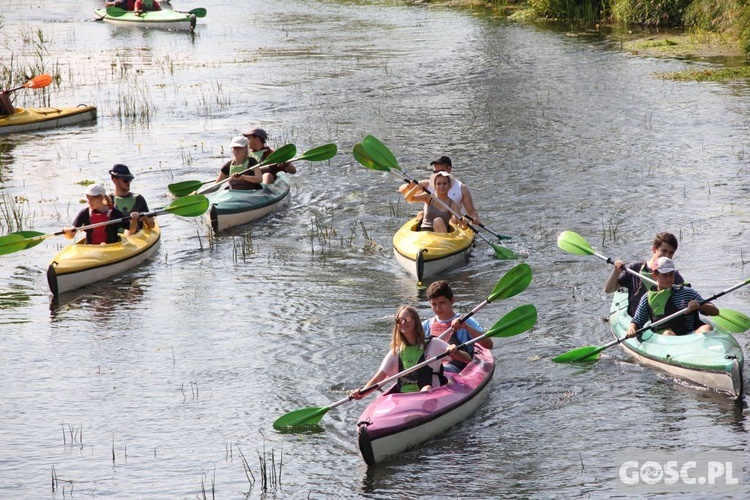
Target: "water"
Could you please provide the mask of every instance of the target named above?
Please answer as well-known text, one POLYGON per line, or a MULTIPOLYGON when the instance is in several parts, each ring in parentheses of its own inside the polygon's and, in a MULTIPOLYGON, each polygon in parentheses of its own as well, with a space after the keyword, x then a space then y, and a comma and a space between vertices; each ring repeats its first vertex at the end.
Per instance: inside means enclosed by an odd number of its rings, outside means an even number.
MULTIPOLYGON (((100 109, 96 125, 3 138, 1 195, 19 199, 29 228, 50 233, 69 223, 81 206, 81 181, 109 182, 107 171, 115 163, 127 163, 136 176, 133 186, 156 208, 169 203, 165 185, 179 180, 212 178, 226 158, 231 137, 251 125, 262 124, 275 147, 293 141, 300 151, 335 141, 341 153, 329 163, 299 165, 289 206, 260 222, 209 242, 205 221, 162 216, 163 242, 156 259, 128 276, 66 295, 51 304, 44 275, 49 258, 67 242, 60 237, 0 259, 0 365, 4 374, 0 413, 0 498, 111 496, 119 498, 189 498, 202 497, 233 498, 262 496, 258 453, 283 457, 281 488, 268 494, 281 498, 529 497, 608 496, 618 493, 614 455, 629 450, 745 451, 748 447, 745 403, 682 384, 635 364, 614 348, 591 366, 556 365, 549 359, 574 347, 607 343, 609 299, 601 290, 611 268, 598 258, 571 256, 555 247, 556 236, 566 228, 583 234, 602 253, 613 258, 646 258, 655 232, 669 230, 680 238, 676 264, 704 297, 729 287, 746 277, 748 85, 675 83, 658 76, 693 63, 624 55, 598 39, 503 22, 481 12, 384 3, 248 2, 242 10, 226 0, 211 2, 194 35, 122 29, 91 21, 96 1, 80 5, 12 0, 3 6, 2 63, 41 67, 63 78, 47 92, 17 92, 18 105, 91 103, 100 109), (367 133, 380 137, 415 176, 426 175, 429 161, 446 153, 454 159, 456 176, 469 184, 483 221, 498 232, 515 236, 512 249, 527 256, 535 280, 523 295, 490 304, 477 317, 487 327, 518 304, 536 304, 539 324, 527 335, 496 341, 494 386, 488 402, 461 426, 379 467, 367 469, 357 452, 354 427, 365 402, 343 405, 324 416, 321 432, 298 435, 275 433, 270 423, 285 412, 308 406, 327 406, 371 377, 386 350, 393 313, 405 302, 429 313, 423 291, 393 262, 389 239, 404 219, 418 209, 398 202, 395 179, 357 166, 348 152, 367 133), (134 120, 119 118, 116 110, 132 102, 140 109, 134 120), (248 234, 253 252, 246 260, 235 254, 248 234), (245 476, 240 450, 258 481, 252 488, 245 476), (325 241, 309 235, 318 228, 336 234, 325 241), (45 40, 41 58, 34 47, 40 32, 45 40)), ((480 241, 468 266, 445 275, 456 288, 458 308, 465 312, 484 299, 514 263, 498 261, 480 241)), ((720 306, 747 312, 749 291, 742 288, 721 299, 720 306)))

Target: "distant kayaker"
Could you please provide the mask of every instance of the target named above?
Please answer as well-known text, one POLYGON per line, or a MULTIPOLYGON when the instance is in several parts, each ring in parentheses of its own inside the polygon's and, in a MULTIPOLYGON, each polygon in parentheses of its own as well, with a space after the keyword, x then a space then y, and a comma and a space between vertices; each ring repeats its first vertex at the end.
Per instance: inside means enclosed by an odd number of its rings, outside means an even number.
POLYGON ((355 399, 361 399, 363 390, 422 362, 448 351, 450 355, 433 362, 410 374, 400 378, 397 384, 400 392, 412 392, 425 391, 444 383, 442 364, 454 359, 466 362, 470 361, 470 356, 465 352, 456 350, 456 346, 447 343, 435 338, 426 338, 417 310, 409 306, 402 306, 397 313, 393 330, 390 350, 383 360, 375 376, 361 389, 354 390, 349 394, 355 399))
POLYGON ((413 203, 424 203, 423 216, 420 227, 420 231, 432 231, 438 233, 448 233, 450 226, 450 222, 459 223, 458 219, 444 206, 448 206, 457 212, 460 208, 456 203, 452 201, 448 195, 452 182, 452 176, 446 172, 437 172, 431 176, 430 182, 433 187, 433 196, 437 197, 442 203, 436 202, 433 198, 425 192, 420 184, 413 182, 409 184, 410 188, 405 194, 405 201, 413 203))
POLYGON ((699 312, 709 316, 715 316, 719 314, 719 309, 711 303, 699 303, 704 300, 695 290, 683 285, 675 285, 675 279, 676 269, 673 261, 667 257, 660 257, 656 262, 652 275, 657 284, 657 289, 648 291, 641 299, 627 333, 628 338, 635 337, 637 329, 642 328, 648 320, 654 322, 686 308, 690 311, 673 319, 660 327, 659 333, 666 335, 685 335, 693 332, 700 333, 711 331, 713 327, 700 321, 699 312))
MULTIPOLYGON (((131 191, 131 183, 134 177, 127 166, 122 164, 116 164, 109 172, 112 181, 114 185, 114 191, 108 195, 109 202, 126 215, 135 212, 150 212, 145 198, 141 195, 131 191)), ((139 219, 138 230, 142 229, 144 224, 149 228, 153 228, 155 224, 153 217, 144 217, 139 219)))
POLYGON ((10 93, 7 91, 0 91, 0 116, 7 116, 11 115, 15 113, 15 108, 10 99, 10 93))
MULTIPOLYGON (((469 188, 463 183, 457 180, 452 173, 453 170, 452 161, 448 156, 442 156, 430 163, 433 173, 444 172, 451 174, 453 182, 447 195, 459 206, 458 212, 465 213, 475 222, 480 222, 469 188)), ((410 188, 410 184, 406 183, 401 185, 398 189, 401 194, 405 194, 410 188)), ((426 179, 419 182, 422 187, 430 187, 430 180, 426 179)), ((424 213, 420 212, 417 217, 421 220, 424 213)))
MULTIPOLYGON (((614 265, 614 270, 606 281, 604 289, 605 293, 613 293, 621 287, 628 288, 628 313, 632 318, 641 299, 649 288, 648 283, 644 283, 640 278, 626 271, 626 267, 649 278, 656 265, 657 260, 662 257, 673 258, 678 246, 678 240, 673 234, 666 232, 659 232, 652 243, 652 255, 648 261, 639 261, 628 264, 621 260, 615 260, 614 265)), ((675 284, 681 284, 685 282, 679 271, 675 276, 675 284)))
POLYGON ((92 224, 96 224, 117 219, 124 219, 116 224, 105 225, 86 230, 86 244, 116 243, 120 241, 119 228, 127 229, 126 234, 135 234, 138 229, 138 212, 132 213, 129 221, 120 210, 107 204, 105 187, 100 185, 90 185, 85 193, 89 206, 80 211, 73 222, 73 226, 62 229, 68 239, 73 239, 76 232, 75 228, 92 224))
MULTIPOLYGON (((464 343, 484 334, 484 330, 474 318, 468 318, 463 324, 458 319, 462 316, 453 309, 455 298, 452 289, 447 281, 440 280, 431 283, 427 290, 426 295, 435 316, 421 323, 427 336, 439 337, 451 327, 455 329, 449 338, 444 340, 453 345, 458 345, 464 343)), ((445 371, 459 372, 469 363, 464 360, 453 359, 449 364, 445 365, 445 371)), ((488 337, 478 342, 483 348, 492 349, 493 345, 492 339, 488 337)), ((469 360, 474 356, 474 350, 473 345, 460 348, 469 355, 469 360)))
POLYGON ((104 5, 107 7, 114 7, 122 9, 127 11, 131 11, 135 10, 135 0, 115 0, 111 1, 106 1, 104 5))
POLYGON ((149 11, 158 11, 162 10, 161 6, 157 0, 135 0, 134 8, 135 14, 140 15, 149 11))
MULTIPOLYGON (((243 136, 247 138, 249 147, 253 155, 260 162, 264 161, 274 150, 266 145, 267 137, 267 132, 261 128, 252 128, 243 132, 243 136)), ((277 179, 278 173, 283 172, 290 174, 296 174, 296 167, 290 163, 281 163, 276 165, 270 165, 261 167, 261 171, 263 176, 263 183, 267 184, 271 184, 277 179)))
POLYGON ((233 159, 223 165, 216 180, 217 183, 225 179, 229 178, 230 188, 238 190, 257 190, 261 189, 262 175, 259 167, 255 166, 259 163, 254 157, 249 154, 247 137, 239 136, 235 136, 231 143, 232 153, 233 159))

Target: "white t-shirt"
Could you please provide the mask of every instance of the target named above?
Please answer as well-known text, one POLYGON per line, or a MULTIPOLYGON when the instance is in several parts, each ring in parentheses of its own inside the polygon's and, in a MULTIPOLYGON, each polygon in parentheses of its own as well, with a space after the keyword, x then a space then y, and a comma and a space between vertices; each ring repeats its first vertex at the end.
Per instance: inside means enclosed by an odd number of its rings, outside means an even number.
MULTIPOLYGON (((385 356, 378 370, 384 373, 389 377, 397 374, 399 366, 399 356, 391 351, 385 356)), ((447 342, 434 338, 426 345, 425 360, 429 359, 444 353, 448 346, 447 342)), ((451 361, 450 355, 445 357, 433 362, 428 365, 434 372, 438 372, 442 363, 451 361)), ((433 374, 432 387, 440 387, 440 382, 437 376, 433 374)))

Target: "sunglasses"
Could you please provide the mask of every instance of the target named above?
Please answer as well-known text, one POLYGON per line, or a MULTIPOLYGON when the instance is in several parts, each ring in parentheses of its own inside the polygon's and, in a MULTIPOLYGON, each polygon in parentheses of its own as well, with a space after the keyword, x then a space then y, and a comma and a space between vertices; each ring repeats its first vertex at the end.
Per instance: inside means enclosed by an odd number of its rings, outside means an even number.
POLYGON ((412 323, 414 319, 410 316, 405 316, 407 317, 396 318, 396 324, 400 325, 406 323, 412 323))

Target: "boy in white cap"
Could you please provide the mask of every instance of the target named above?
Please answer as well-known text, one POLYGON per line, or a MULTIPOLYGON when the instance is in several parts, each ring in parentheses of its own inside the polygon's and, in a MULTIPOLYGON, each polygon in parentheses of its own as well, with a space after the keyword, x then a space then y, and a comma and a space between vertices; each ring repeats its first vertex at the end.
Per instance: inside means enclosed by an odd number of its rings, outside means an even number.
POLYGON ((73 227, 64 228, 65 236, 69 239, 73 238, 78 227, 102 223, 117 219, 124 219, 117 223, 104 225, 86 230, 86 244, 116 243, 120 241, 120 236, 118 231, 120 227, 127 230, 126 234, 134 234, 138 229, 139 212, 133 212, 128 219, 118 208, 107 205, 105 188, 101 185, 90 185, 85 193, 89 206, 80 211, 73 222, 73 227))
POLYGON ((711 325, 705 324, 699 319, 699 312, 712 317, 719 314, 719 309, 711 303, 700 303, 704 300, 696 291, 683 285, 674 285, 676 269, 673 261, 667 257, 659 257, 652 273, 654 279, 657 283, 657 289, 648 291, 641 299, 628 329, 627 338, 633 338, 636 334, 636 330, 643 327, 649 319, 654 322, 687 308, 688 312, 673 319, 660 327, 659 333, 666 335, 685 335, 691 333, 702 333, 712 330, 711 325))

